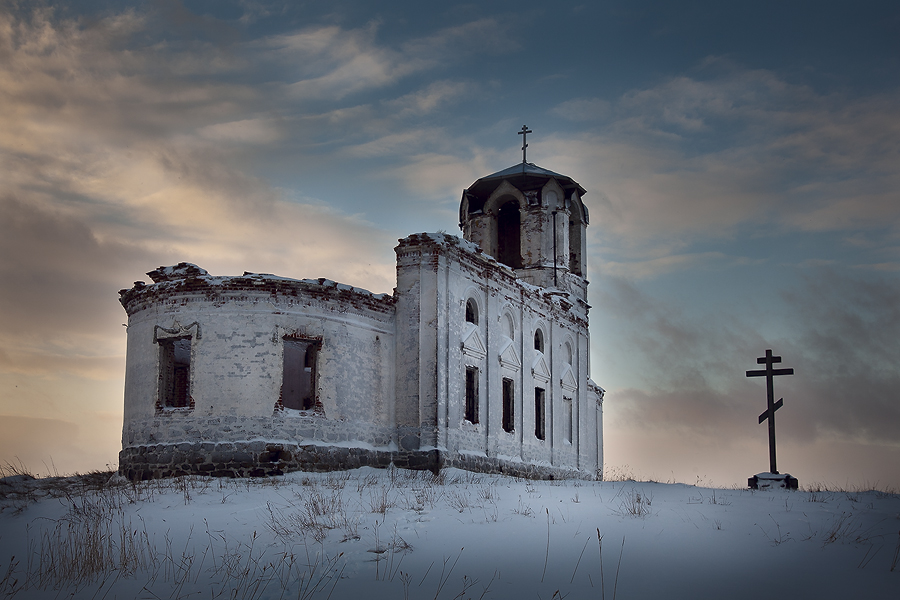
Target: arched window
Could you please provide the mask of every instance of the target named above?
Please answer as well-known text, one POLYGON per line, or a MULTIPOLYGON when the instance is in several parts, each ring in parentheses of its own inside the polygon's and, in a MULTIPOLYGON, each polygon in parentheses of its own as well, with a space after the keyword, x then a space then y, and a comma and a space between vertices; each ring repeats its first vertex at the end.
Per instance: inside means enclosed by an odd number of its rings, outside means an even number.
POLYGON ((534 399, 535 405, 535 418, 534 422, 535 426, 535 437, 540 440, 544 440, 546 436, 545 425, 546 421, 545 414, 545 389, 536 387, 534 399))
POLYGON ((569 271, 575 275, 584 276, 584 266, 582 254, 582 237, 583 229, 580 215, 575 215, 574 213, 579 208, 573 203, 573 216, 569 221, 569 271))
POLYGON ((503 321, 504 327, 503 331, 506 336, 511 339, 515 339, 515 325, 514 320, 511 314, 506 313, 503 321))
POLYGON ((476 425, 479 421, 479 396, 478 392, 479 382, 479 372, 476 367, 466 366, 465 395, 465 408, 464 419, 476 425))
POLYGON ((502 429, 511 434, 514 430, 514 417, 515 393, 514 380, 507 378, 502 378, 502 429))
POLYGON ((536 329, 534 336, 534 349, 539 352, 544 353, 544 337, 541 329, 536 329))
POLYGON ((466 301, 465 318, 466 322, 478 325, 478 308, 477 303, 471 298, 466 301))
POLYGON ((571 345, 567 341, 565 344, 565 352, 566 362, 569 366, 573 364, 573 354, 571 345))
POLYGON ((518 202, 511 199, 500 208, 497 219, 498 261, 512 268, 517 269, 522 267, 521 250, 521 220, 518 202))

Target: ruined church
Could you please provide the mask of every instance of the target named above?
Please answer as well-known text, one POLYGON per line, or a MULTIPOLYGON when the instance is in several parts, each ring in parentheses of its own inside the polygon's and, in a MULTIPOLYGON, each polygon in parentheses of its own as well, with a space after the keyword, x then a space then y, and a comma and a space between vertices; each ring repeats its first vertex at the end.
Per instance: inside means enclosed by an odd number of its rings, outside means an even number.
POLYGON ((128 316, 123 438, 119 472, 133 480, 194 473, 221 476, 264 476, 295 470, 334 470, 363 466, 438 469, 444 466, 534 478, 602 478, 602 408, 604 391, 591 380, 586 268, 588 211, 582 200, 585 190, 571 178, 526 162, 479 179, 463 191, 458 214, 463 238, 442 233, 409 235, 396 245, 397 281, 393 294, 378 294, 325 279, 297 279, 247 272, 239 276, 216 276, 193 264, 183 263, 150 271, 151 285, 140 281, 119 294, 128 316))

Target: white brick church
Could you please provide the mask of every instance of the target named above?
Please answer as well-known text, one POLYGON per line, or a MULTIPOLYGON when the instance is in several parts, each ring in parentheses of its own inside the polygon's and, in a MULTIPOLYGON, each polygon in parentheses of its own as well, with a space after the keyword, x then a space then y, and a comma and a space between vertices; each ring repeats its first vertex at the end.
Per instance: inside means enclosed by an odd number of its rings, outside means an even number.
POLYGON ((258 476, 296 470, 333 470, 367 465, 438 469, 443 466, 537 478, 602 478, 602 389, 590 380, 586 259, 587 210, 581 199, 586 191, 571 178, 524 162, 478 180, 462 193, 459 218, 464 239, 442 233, 410 235, 397 245, 397 285, 392 295, 377 294, 324 279, 298 280, 264 274, 213 276, 193 264, 182 263, 148 272, 153 284, 139 282, 119 295, 129 318, 121 473, 133 480, 200 472, 220 476, 258 476))

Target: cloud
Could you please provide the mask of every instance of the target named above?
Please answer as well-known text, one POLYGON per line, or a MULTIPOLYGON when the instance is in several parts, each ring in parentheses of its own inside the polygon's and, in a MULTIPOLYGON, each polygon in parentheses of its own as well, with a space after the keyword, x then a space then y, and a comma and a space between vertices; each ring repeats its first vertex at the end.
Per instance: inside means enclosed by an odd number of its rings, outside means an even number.
POLYGON ((608 101, 598 98, 576 98, 562 103, 553 108, 552 112, 566 119, 574 121, 593 121, 607 118, 611 112, 611 105, 608 101))
POLYGON ((398 52, 377 46, 375 42, 376 25, 372 24, 365 29, 350 31, 343 30, 335 26, 319 28, 278 37, 284 59, 305 66, 297 81, 290 84, 288 88, 290 94, 298 98, 331 98, 340 99, 350 94, 374 88, 384 87, 413 72, 419 67, 415 61, 411 63, 404 61, 398 52))
POLYGON ((83 123, 85 133, 123 138, 139 133, 145 137, 160 138, 183 130, 190 123, 210 123, 255 100, 258 95, 249 87, 212 80, 213 76, 234 67, 233 60, 212 47, 191 48, 189 52, 168 49, 165 44, 155 45, 144 42, 142 36, 148 24, 145 16, 128 12, 84 23, 52 20, 49 11, 35 11, 26 18, 17 19, 8 13, 0 14, 0 52, 4 57, 0 71, 0 87, 5 108, 0 118, 8 139, 12 138, 20 152, 29 152, 32 137, 57 136, 72 144, 78 141, 65 138, 67 124, 75 121, 83 123))
POLYGON ((23 462, 24 466, 28 469, 39 470, 47 472, 48 468, 41 469, 41 463, 36 464, 35 457, 42 462, 46 461, 49 468, 53 452, 47 453, 46 448, 52 448, 61 452, 70 452, 74 450, 71 444, 60 444, 59 440, 73 437, 73 434, 77 435, 78 427, 73 423, 57 419, 46 419, 3 415, 0 419, 0 455, 7 457, 15 457, 23 462))
MULTIPOLYGON (((873 229, 900 222, 900 172, 896 169, 900 156, 896 141, 900 134, 900 101, 895 90, 871 96, 840 94, 821 95, 807 87, 791 84, 770 71, 745 69, 715 59, 699 69, 696 76, 675 76, 653 87, 630 92, 611 103, 610 115, 580 134, 548 141, 553 163, 588 176, 581 182, 588 190, 602 190, 604 201, 597 204, 590 193, 586 200, 619 245, 637 247, 656 243, 691 242, 732 237, 738 229, 767 228, 783 233, 794 231, 821 232, 852 228, 873 229)), ((608 101, 600 98, 576 98, 555 106, 555 113, 574 119, 587 119, 592 107, 605 107, 608 101)))
POLYGON ((0 349, 0 372, 37 376, 72 376, 92 380, 100 380, 119 379, 124 371, 124 344, 119 348, 111 347, 120 353, 113 356, 98 356, 88 337, 83 337, 66 347, 62 347, 58 340, 54 340, 57 348, 38 347, 35 351, 20 344, 2 344, 8 349, 0 349))
POLYGON ((115 448, 116 438, 120 438, 121 416, 105 414, 94 418, 93 422, 88 423, 62 419, 40 418, 3 414, 0 417, 0 456, 15 466, 23 467, 30 472, 45 476, 58 475, 102 469, 104 465, 115 465, 117 461, 115 448))
POLYGON ((795 375, 776 378, 776 398, 784 397, 784 408, 776 414, 780 429, 794 445, 826 444, 832 441, 869 447, 873 457, 900 446, 900 404, 896 403, 900 380, 895 361, 900 351, 900 284, 893 280, 849 274, 826 267, 808 269, 806 276, 782 294, 785 305, 768 305, 771 334, 763 333, 751 312, 742 317, 724 307, 718 312, 686 310, 673 301, 652 294, 626 279, 605 276, 594 282, 591 304, 602 308, 603 314, 594 320, 594 360, 604 368, 593 376, 604 386, 604 378, 617 380, 618 386, 608 386, 607 423, 649 437, 657 431, 675 432, 697 444, 720 444, 723 454, 739 452, 741 445, 763 437, 755 421, 765 407, 765 384, 759 379, 745 378, 745 370, 757 369, 756 360, 769 347, 784 358, 781 366, 794 368, 795 375))
MULTIPOLYGON (((407 41, 394 47, 378 42, 379 23, 375 20, 362 28, 348 30, 335 25, 311 27, 305 30, 269 37, 260 44, 271 52, 272 56, 287 66, 286 71, 294 75, 287 88, 292 97, 300 99, 342 99, 350 95, 393 85, 405 77, 457 61, 462 57, 475 53, 507 53, 519 47, 507 34, 508 25, 489 19, 483 19, 444 28, 431 34, 407 41)), ((420 110, 439 96, 459 92, 439 83, 433 83, 430 90, 418 95, 420 110)))
POLYGON ((284 132, 278 116, 258 116, 251 101, 258 96, 249 85, 212 83, 205 79, 173 75, 170 62, 179 63, 179 50, 133 44, 130 40, 147 27, 147 18, 130 12, 85 23, 52 19, 52 13, 37 11, 22 19, 0 12, 0 102, 0 178, 5 184, 0 203, 0 341, 4 350, 0 370, 38 374, 73 373, 103 378, 116 370, 123 348, 121 330, 123 314, 115 293, 157 266, 191 259, 217 274, 238 274, 246 270, 307 277, 322 275, 381 292, 393 288, 393 236, 358 215, 347 214, 316 199, 284 192, 247 170, 261 152, 277 152, 284 132))
POLYGON ((467 159, 445 154, 423 152, 409 156, 406 164, 392 171, 404 181, 407 189, 428 197, 437 198, 450 196, 453 200, 454 206, 453 219, 458 221, 458 198, 463 188, 486 174, 485 157, 478 152, 467 159))
POLYGON ((505 54, 518 51, 522 46, 512 33, 521 22, 520 18, 515 15, 506 15, 503 19, 487 17, 440 29, 432 34, 411 40, 403 44, 404 55, 416 58, 426 64, 441 63, 474 54, 483 55, 492 55, 505 54))
POLYGON ((107 377, 118 368, 113 358, 124 350, 121 338, 121 316, 116 291, 132 280, 129 267, 146 255, 136 247, 116 242, 100 242, 83 220, 6 195, 0 199, 0 275, 5 283, 0 288, 0 345, 4 350, 0 360, 0 370, 50 374, 62 372, 87 373, 94 377, 107 377))
POLYGON ((391 109, 398 112, 398 117, 403 117, 407 115, 421 115, 431 113, 446 105, 454 103, 473 93, 475 85, 469 82, 441 80, 430 83, 425 88, 400 97, 386 103, 391 109))
MULTIPOLYGON (((207 39, 226 46, 236 42, 240 36, 239 31, 232 26, 207 14, 199 15, 188 10, 180 0, 155 0, 152 7, 168 29, 177 31, 179 36, 188 39, 207 39)), ((252 10, 252 6, 248 5, 245 7, 252 10)))
POLYGON ((345 152, 353 156, 372 157, 399 153, 406 154, 415 148, 419 148, 426 144, 440 133, 439 129, 432 128, 428 129, 408 129, 399 133, 387 134, 361 144, 346 147, 345 152))
POLYGON ((276 121, 256 118, 254 119, 245 119, 205 126, 198 130, 198 134, 203 138, 216 142, 234 142, 242 144, 267 144, 275 142, 281 139, 283 133, 278 129, 276 121))
POLYGON ((761 259, 753 259, 736 256, 730 256, 718 251, 679 254, 674 252, 643 260, 615 261, 603 260, 601 251, 596 258, 600 265, 594 267, 597 271, 606 275, 617 277, 626 277, 632 279, 644 279, 653 278, 661 274, 695 269, 706 270, 724 270, 736 266, 761 263, 761 259))
POLYGON ((900 405, 897 401, 900 388, 900 373, 897 369, 896 358, 900 353, 900 285, 895 278, 870 277, 824 267, 806 275, 796 286, 783 293, 790 309, 790 318, 798 331, 794 346, 799 367, 803 369, 803 378, 794 383, 806 403, 805 426, 820 434, 866 442, 900 445, 900 405))

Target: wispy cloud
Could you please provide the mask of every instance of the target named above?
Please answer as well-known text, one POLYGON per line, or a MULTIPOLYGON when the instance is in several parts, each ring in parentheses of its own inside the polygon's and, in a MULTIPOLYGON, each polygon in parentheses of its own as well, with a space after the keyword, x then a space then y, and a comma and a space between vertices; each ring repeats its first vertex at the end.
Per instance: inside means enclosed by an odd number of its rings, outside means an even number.
POLYGON ((763 260, 737 256, 731 256, 719 251, 688 253, 666 252, 664 255, 646 259, 636 259, 625 261, 616 261, 604 260, 601 252, 593 268, 604 275, 634 279, 644 279, 651 278, 664 273, 671 273, 689 269, 710 270, 722 270, 750 264, 761 264, 763 260))
POLYGON ((400 116, 429 114, 438 109, 454 103, 473 93, 476 87, 473 83, 464 81, 441 80, 429 84, 424 88, 385 103, 400 116))
MULTIPOLYGON (((338 26, 323 26, 271 37, 258 44, 269 49, 270 55, 288 66, 285 72, 294 74, 287 87, 291 96, 303 99, 340 99, 363 91, 387 87, 408 76, 456 61, 461 57, 477 52, 504 53, 515 50, 519 45, 506 34, 507 26, 492 19, 484 19, 441 29, 433 33, 393 46, 378 42, 379 23, 375 21, 360 29, 344 29, 338 26)), ((458 84, 449 85, 435 82, 425 91, 414 95, 420 110, 449 93, 459 93, 458 84)))
POLYGON ((514 34, 514 30, 520 19, 515 15, 508 15, 501 19, 494 17, 482 18, 457 25, 449 26, 438 30, 434 33, 411 40, 403 44, 403 52, 409 57, 415 57, 427 64, 440 63, 475 54, 480 55, 490 55, 505 54, 518 51, 522 46, 514 34))
POLYGON ((605 119, 609 117, 611 113, 611 102, 598 98, 576 98, 562 103, 553 108, 552 112, 566 119, 574 121, 595 121, 605 119))

